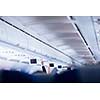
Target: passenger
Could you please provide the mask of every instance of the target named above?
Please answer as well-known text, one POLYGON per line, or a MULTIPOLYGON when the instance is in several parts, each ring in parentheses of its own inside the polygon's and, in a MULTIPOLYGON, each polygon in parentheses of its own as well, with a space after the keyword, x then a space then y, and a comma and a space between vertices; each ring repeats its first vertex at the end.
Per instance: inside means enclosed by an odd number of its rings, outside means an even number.
POLYGON ((57 70, 56 66, 52 71, 51 74, 54 75, 56 74, 58 70, 57 70))
POLYGON ((46 69, 44 65, 44 61, 41 61, 42 69, 44 73, 48 73, 46 71, 46 69))
POLYGON ((42 69, 44 73, 47 73, 45 67, 46 66, 42 66, 42 69))

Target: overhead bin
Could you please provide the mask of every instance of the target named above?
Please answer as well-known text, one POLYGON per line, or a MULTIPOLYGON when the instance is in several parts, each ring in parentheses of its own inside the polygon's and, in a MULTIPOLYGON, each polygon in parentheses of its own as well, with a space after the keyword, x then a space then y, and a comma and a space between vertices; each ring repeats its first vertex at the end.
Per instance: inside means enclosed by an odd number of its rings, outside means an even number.
POLYGON ((26 42, 28 42, 27 38, 23 33, 16 29, 15 29, 12 27, 0 21, 0 25, 3 27, 0 27, 0 39, 7 42, 12 44, 16 46, 22 47, 23 48, 27 48, 28 43, 26 42))
POLYGON ((46 56, 47 56, 59 59, 66 62, 70 63, 71 61, 71 59, 69 57, 65 56, 57 51, 46 45, 28 36, 27 35, 28 41, 28 49, 38 52, 46 56))
POLYGON ((88 47, 91 48, 91 49, 93 53, 93 57, 94 55, 96 59, 94 60, 99 60, 100 55, 99 52, 100 49, 99 48, 98 42, 97 38, 96 31, 94 24, 93 18, 90 16, 74 16, 74 17, 76 24, 80 30, 83 36, 87 42, 88 47))
POLYGON ((1 37, 0 35, 1 38, 2 36, 1 40, 2 40, 13 45, 17 47, 22 47, 20 48, 25 49, 35 51, 40 53, 46 56, 48 56, 56 60, 57 59, 63 61, 67 63, 71 63, 71 59, 68 57, 55 50, 39 41, 27 35, 11 26, 1 21, 0 20, 0 24, 3 26, 1 27, 0 28, 1 31, 0 32, 1 37), (1 30, 4 29, 3 31, 1 30))
POLYGON ((5 24, 4 23, 0 21, 0 40, 2 40, 6 41, 7 39, 7 33, 4 31, 6 31, 5 24))

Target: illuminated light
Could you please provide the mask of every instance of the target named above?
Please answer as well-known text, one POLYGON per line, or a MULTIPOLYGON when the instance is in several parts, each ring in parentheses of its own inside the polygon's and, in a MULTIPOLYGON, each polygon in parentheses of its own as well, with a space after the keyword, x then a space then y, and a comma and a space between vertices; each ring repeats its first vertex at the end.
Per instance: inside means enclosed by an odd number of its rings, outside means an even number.
POLYGON ((100 36, 99 32, 98 34, 97 32, 97 36, 100 36))

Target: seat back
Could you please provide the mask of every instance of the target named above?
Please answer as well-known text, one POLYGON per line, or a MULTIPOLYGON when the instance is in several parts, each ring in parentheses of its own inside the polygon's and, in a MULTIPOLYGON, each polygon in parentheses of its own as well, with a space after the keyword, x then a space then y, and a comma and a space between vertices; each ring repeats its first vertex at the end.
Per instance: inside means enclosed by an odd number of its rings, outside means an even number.
POLYGON ((55 76, 55 82, 59 82, 72 83, 100 83, 100 66, 91 66, 87 67, 79 68, 69 71, 68 70, 63 72, 63 73, 60 74, 55 76))

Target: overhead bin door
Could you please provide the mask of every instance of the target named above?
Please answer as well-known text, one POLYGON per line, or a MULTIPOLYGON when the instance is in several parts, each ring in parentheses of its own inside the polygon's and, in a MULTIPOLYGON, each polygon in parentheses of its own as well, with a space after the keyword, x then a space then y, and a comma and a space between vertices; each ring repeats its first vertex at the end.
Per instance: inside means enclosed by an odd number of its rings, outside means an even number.
POLYGON ((0 40, 2 40, 6 41, 7 40, 7 36, 6 29, 4 24, 2 24, 1 20, 0 22, 0 40))
POLYGON ((23 33, 8 25, 0 21, 0 26, 1 24, 0 31, 0 40, 2 40, 12 44, 18 46, 25 48, 27 48, 27 38, 23 33))

